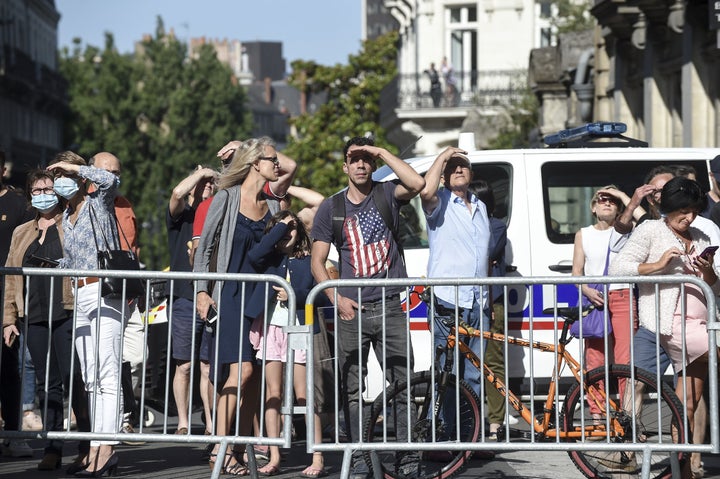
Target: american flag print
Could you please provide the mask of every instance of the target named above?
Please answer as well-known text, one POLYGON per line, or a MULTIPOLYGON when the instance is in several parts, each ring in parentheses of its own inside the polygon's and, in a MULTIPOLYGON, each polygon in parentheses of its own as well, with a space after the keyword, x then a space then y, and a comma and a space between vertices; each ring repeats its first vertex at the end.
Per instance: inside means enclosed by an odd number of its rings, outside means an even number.
POLYGON ((389 241, 385 234, 386 228, 384 222, 377 209, 373 208, 367 211, 363 211, 347 219, 344 224, 344 229, 350 253, 350 260, 355 277, 366 277, 375 275, 380 272, 389 268, 389 241))

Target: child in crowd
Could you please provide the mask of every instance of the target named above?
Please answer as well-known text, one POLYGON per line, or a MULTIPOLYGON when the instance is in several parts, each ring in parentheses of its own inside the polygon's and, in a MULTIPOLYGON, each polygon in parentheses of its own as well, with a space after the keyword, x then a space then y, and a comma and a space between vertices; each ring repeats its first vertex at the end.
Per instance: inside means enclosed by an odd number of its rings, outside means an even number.
MULTIPOLYGON (((250 253, 254 267, 265 274, 274 274, 288 279, 294 291, 297 305, 303 305, 309 292, 315 284, 311 271, 310 252, 311 243, 302 221, 290 210, 282 210, 271 218, 261 241, 253 247, 250 253)), ((279 437, 280 425, 280 409, 282 397, 282 378, 283 364, 287 362, 287 334, 284 327, 297 324, 304 324, 304 308, 298 307, 296 318, 289 318, 287 306, 288 294, 282 287, 273 286, 276 294, 268 294, 266 288, 257 288, 255 293, 269 296, 267 313, 256 318, 250 333, 251 342, 256 350, 258 360, 264 360, 266 383, 265 414, 266 431, 269 437, 279 437)), ((294 387, 297 403, 303 405, 306 401, 306 356, 304 351, 296 351, 294 359, 294 387)), ((316 451, 313 455, 313 462, 301 473, 302 477, 321 477, 325 475, 322 453, 316 451)), ((270 461, 257 472, 262 475, 273 475, 279 473, 280 453, 278 446, 270 446, 270 461)), ((322 435, 320 417, 316 413, 314 426, 317 439, 322 435)))

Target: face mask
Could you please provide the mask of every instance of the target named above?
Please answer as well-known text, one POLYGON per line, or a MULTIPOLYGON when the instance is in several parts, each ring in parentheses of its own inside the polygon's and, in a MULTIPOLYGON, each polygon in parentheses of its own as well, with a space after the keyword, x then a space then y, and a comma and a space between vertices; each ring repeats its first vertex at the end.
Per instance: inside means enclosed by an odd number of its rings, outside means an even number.
POLYGON ((50 212, 54 207, 58 205, 58 197, 54 194, 40 194, 42 195, 32 196, 31 199, 31 205, 35 208, 42 213, 50 212))
POLYGON ((54 189, 56 193, 66 199, 70 199, 78 192, 79 188, 76 181, 71 178, 61 177, 54 180, 54 189))

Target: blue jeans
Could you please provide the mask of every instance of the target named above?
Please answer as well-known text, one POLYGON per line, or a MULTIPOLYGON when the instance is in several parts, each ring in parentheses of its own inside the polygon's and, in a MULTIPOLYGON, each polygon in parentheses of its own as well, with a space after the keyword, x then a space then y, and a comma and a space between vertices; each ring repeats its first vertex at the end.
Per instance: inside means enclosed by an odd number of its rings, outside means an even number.
MULTIPOLYGON (((385 311, 383 311, 383 300, 362 303, 362 311, 357 311, 353 320, 338 319, 337 334, 340 352, 339 365, 341 369, 341 383, 346 429, 352 442, 360 442, 362 431, 360 423, 361 385, 367 374, 367 363, 371 344, 390 385, 406 380, 408 372, 412 372, 413 364, 413 352, 408 336, 408 326, 405 314, 401 308, 399 295, 385 299, 385 311)), ((396 437, 399 442, 406 441, 408 432, 406 400, 399 395, 396 409, 396 437)), ((360 453, 353 453, 353 474, 367 474, 368 470, 360 453)), ((363 410, 363 422, 371 412, 366 406, 363 410)), ((405 453, 403 462, 411 455, 405 453)), ((396 461, 402 460, 396 456, 396 461)))
POLYGON ((33 411, 35 408, 35 402, 37 389, 35 367, 25 340, 23 328, 19 328, 21 331, 18 337, 19 346, 18 353, 19 372, 22 374, 22 406, 23 412, 28 411, 33 411), (22 369, 24 364, 24 373, 22 369))
POLYGON ((661 376, 665 372, 670 364, 670 359, 660 344, 659 349, 659 356, 656 349, 657 341, 656 334, 641 326, 635 333, 633 340, 635 366, 641 368, 645 369, 651 372, 655 375, 659 364, 661 376))
MULTIPOLYGON (((455 305, 440 299, 436 297, 437 301, 434 322, 434 347, 433 356, 439 346, 447 346, 447 338, 450 328, 444 324, 443 320, 448 320, 454 327, 455 321, 455 305)), ((481 372, 469 361, 460 354, 459 365, 454 359, 452 372, 459 379, 464 379, 480 398, 482 376, 481 372)), ((454 440, 456 425, 456 390, 452 388, 447 390, 440 414, 443 420, 447 437, 442 437, 441 440, 454 440)), ((489 316, 481 311, 480 304, 474 301, 472 309, 459 309, 459 318, 472 327, 479 329, 482 321, 482 331, 488 331, 490 324, 489 316)), ((463 342, 480 358, 484 358, 485 340, 478 337, 462 337, 463 342)), ((445 361, 445 352, 440 357, 440 362, 438 367, 442 367, 445 361)), ((433 313, 429 307, 428 314, 433 313)), ((450 353, 455 354, 459 349, 450 353)))
MULTIPOLYGON (((442 319, 449 320, 454 325, 455 319, 454 315, 455 305, 440 299, 436 298, 438 305, 443 308, 447 309, 449 314, 444 315, 437 311, 434 320, 434 348, 433 355, 438 346, 445 346, 450 329, 443 323, 442 319)), ((460 354, 459 374, 457 364, 453 364, 453 372, 456 376, 465 380, 473 389, 480 398, 482 377, 481 372, 460 354)), ((460 319, 475 328, 479 329, 482 323, 482 331, 488 331, 490 327, 490 317, 485 311, 481 311, 480 304, 475 302, 472 309, 461 310, 460 319)), ((480 358, 483 358, 486 340, 478 337, 463 338, 463 342, 480 358)), ((444 362, 444 353, 441 357, 441 366, 444 362)), ((427 314, 431 314, 430 307, 427 314)))

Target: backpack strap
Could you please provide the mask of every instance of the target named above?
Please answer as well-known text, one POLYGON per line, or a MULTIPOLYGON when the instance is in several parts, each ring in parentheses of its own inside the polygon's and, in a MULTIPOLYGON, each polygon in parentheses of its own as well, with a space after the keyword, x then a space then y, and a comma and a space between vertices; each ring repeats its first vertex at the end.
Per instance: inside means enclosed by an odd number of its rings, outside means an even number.
POLYGON ((340 253, 340 248, 342 245, 342 230, 346 214, 345 199, 344 192, 347 190, 342 190, 330 197, 332 205, 331 210, 332 227, 333 235, 333 242, 338 252, 338 256, 340 253))

